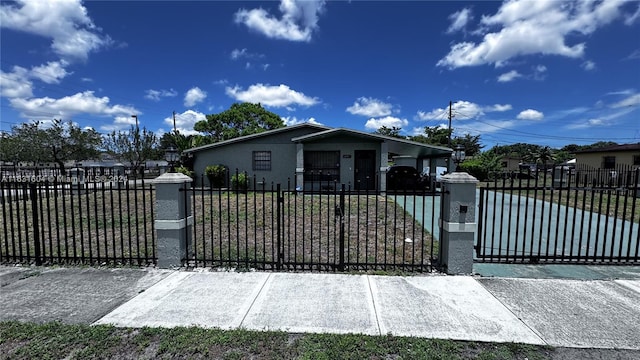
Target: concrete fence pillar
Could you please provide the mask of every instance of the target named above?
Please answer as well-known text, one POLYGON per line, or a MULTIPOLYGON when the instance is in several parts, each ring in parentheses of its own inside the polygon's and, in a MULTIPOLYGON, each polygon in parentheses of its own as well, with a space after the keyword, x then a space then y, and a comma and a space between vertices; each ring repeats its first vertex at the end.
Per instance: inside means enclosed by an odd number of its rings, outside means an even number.
POLYGON ((469 174, 460 172, 453 172, 442 177, 442 210, 440 222, 440 239, 439 262, 448 274, 471 274, 473 270, 473 257, 474 243, 477 226, 475 218, 476 210, 476 185, 479 181, 469 174))
POLYGON ((165 173, 154 179, 156 198, 156 213, 155 228, 157 236, 157 267, 162 268, 176 268, 182 266, 182 259, 189 257, 188 248, 192 252, 192 229, 194 220, 191 214, 191 198, 184 193, 193 179, 181 173, 165 173))

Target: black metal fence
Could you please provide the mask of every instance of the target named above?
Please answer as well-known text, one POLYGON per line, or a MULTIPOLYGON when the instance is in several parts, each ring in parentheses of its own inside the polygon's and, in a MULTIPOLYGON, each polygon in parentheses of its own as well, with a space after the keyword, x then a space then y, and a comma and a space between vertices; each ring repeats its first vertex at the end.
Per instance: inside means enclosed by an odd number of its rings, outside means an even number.
POLYGON ((368 270, 431 271, 434 267, 438 252, 438 240, 432 236, 441 210, 438 193, 416 192, 401 192, 385 195, 377 191, 354 191, 350 185, 342 185, 334 181, 327 181, 307 187, 318 191, 301 191, 289 182, 285 188, 279 184, 268 184, 250 177, 248 190, 216 189, 205 187, 187 189, 184 195, 190 197, 194 222, 189 258, 183 260, 188 267, 202 266, 253 269, 355 271, 368 270))
POLYGON ((604 177, 605 170, 577 170, 557 167, 551 173, 541 174, 522 173, 518 176, 507 174, 495 177, 500 179, 479 189, 478 231, 476 249, 476 260, 486 262, 541 263, 577 263, 640 264, 640 193, 640 169, 616 172, 615 179, 604 177))
POLYGON ((153 187, 142 180, 128 180, 125 176, 104 172, 99 175, 87 171, 82 182, 65 177, 43 173, 37 175, 15 174, 11 177, 6 176, 0 183, 0 263, 69 264, 149 265, 156 262, 155 239, 153 225, 155 194, 153 187))

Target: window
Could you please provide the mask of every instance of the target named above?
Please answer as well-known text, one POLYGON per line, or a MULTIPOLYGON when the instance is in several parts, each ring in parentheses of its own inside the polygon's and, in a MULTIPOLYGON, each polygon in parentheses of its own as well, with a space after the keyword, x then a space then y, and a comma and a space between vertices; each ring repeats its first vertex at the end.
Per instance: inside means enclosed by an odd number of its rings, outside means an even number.
POLYGON ((271 171, 271 151, 253 151, 253 171, 271 171))
POLYGON ((339 177, 340 151, 304 151, 304 168, 305 172, 304 179, 306 181, 338 181, 339 177))
POLYGON ((640 155, 634 155, 633 158, 633 165, 636 166, 640 166, 640 155))
POLYGON ((614 169, 616 161, 615 160, 615 156, 604 156, 603 159, 603 168, 606 169, 614 169))

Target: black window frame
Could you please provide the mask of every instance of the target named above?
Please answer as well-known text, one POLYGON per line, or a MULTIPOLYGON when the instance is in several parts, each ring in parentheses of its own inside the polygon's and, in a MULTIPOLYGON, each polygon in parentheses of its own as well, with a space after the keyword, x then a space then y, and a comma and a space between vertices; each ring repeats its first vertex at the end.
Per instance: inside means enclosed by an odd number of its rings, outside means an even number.
POLYGON ((616 161, 616 157, 614 156, 609 156, 603 156, 603 160, 602 167, 604 169, 615 169, 616 161))
POLYGON ((252 167, 253 171, 272 171, 272 156, 271 151, 264 150, 252 151, 252 167))
POLYGON ((309 151, 305 150, 304 155, 304 182, 335 182, 340 180, 340 157, 341 155, 339 150, 313 150, 309 151))

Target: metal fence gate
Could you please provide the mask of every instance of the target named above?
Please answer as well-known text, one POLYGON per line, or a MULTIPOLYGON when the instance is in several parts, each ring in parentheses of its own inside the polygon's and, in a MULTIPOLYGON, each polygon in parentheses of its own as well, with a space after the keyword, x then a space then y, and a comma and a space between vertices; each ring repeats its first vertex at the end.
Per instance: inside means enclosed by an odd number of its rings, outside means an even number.
POLYGON ((640 193, 639 180, 640 170, 630 170, 626 172, 616 172, 617 178, 602 180, 598 172, 557 169, 550 174, 537 174, 527 173, 505 174, 490 185, 480 187, 478 191, 479 203, 477 240, 475 258, 480 262, 530 263, 615 264, 640 264, 640 193))
POLYGON ((254 178, 249 191, 238 191, 225 189, 193 188, 186 190, 184 195, 190 198, 194 221, 188 255, 184 262, 189 267, 205 266, 244 269, 332 271, 385 270, 412 271, 432 271, 437 257, 438 241, 433 236, 440 210, 438 193, 424 191, 383 194, 374 190, 355 191, 350 186, 333 183, 314 187, 323 190, 302 192, 287 184, 286 188, 278 184, 267 184, 254 178))
POLYGON ((40 265, 65 264, 112 265, 128 265, 141 266, 152 265, 156 263, 155 232, 153 228, 155 189, 142 179, 115 182, 102 179, 80 183, 59 181, 54 177, 51 182, 47 178, 29 177, 15 181, 0 181, 0 263, 20 263, 40 265))

